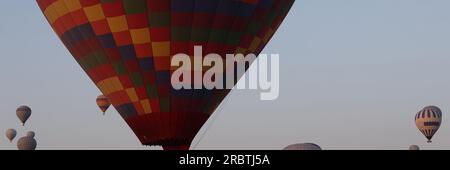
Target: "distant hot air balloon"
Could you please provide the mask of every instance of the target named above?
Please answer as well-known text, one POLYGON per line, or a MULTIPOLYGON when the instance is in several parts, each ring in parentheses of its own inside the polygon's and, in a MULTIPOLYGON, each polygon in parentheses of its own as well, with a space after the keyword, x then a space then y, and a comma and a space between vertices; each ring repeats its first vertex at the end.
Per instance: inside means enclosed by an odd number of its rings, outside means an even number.
POLYGON ((31 116, 31 112, 32 112, 31 108, 27 106, 21 106, 17 108, 16 113, 17 117, 18 117, 22 124, 23 125, 25 125, 25 123, 29 118, 31 116))
POLYGON ((34 131, 30 131, 26 133, 28 134, 25 136, 33 138, 35 137, 35 132, 34 131))
POLYGON ((37 141, 32 137, 26 136, 21 138, 20 138, 17 143, 17 146, 19 150, 35 150, 37 145, 37 141))
POLYGON ((441 111, 438 107, 434 106, 430 106, 426 107, 420 111, 415 115, 415 122, 417 127, 421 132, 428 140, 427 142, 429 143, 433 142, 431 140, 432 138, 439 128, 441 124, 442 118, 442 113, 441 111))
POLYGON ((107 96, 101 95, 97 97, 96 102, 98 106, 101 110, 103 113, 104 115, 105 113, 110 106, 112 104, 108 101, 110 100, 106 97, 107 96))
POLYGON ((419 146, 415 145, 411 145, 409 148, 409 150, 420 150, 419 146))
POLYGON ((14 129, 8 129, 5 134, 9 141, 12 142, 15 137, 16 137, 17 133, 18 132, 14 129))
POLYGON ((284 150, 322 150, 320 146, 316 144, 312 143, 301 143, 299 144, 293 144, 288 146, 283 149, 284 150))
MULTIPOLYGON (((83 69, 100 90, 110 101, 144 145, 162 145, 164 149, 189 149, 193 139, 203 125, 228 94, 231 89, 186 89, 178 90, 172 87, 171 78, 175 69, 171 65, 171 57, 181 53, 189 56, 194 56, 195 46, 202 46, 202 54, 215 53, 225 58, 226 54, 233 54, 240 53, 244 55, 252 53, 258 55, 270 40, 287 15, 295 0, 126 0, 89 1, 83 0, 36 0, 53 29, 83 69)), ((191 69, 192 75, 200 73, 191 69)), ((244 74, 238 73, 236 81, 244 74)))

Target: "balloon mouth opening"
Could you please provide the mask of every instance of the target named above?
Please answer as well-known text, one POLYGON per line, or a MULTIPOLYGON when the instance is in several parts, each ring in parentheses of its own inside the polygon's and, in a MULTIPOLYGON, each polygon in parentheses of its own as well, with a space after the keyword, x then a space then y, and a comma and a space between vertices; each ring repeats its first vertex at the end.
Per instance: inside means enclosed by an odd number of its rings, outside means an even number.
POLYGON ((168 139, 166 140, 162 140, 146 143, 142 144, 148 146, 162 146, 164 150, 189 150, 190 148, 191 143, 190 140, 182 140, 168 139))
POLYGON ((182 145, 172 146, 164 145, 162 146, 164 150, 189 150, 190 146, 188 145, 182 145))

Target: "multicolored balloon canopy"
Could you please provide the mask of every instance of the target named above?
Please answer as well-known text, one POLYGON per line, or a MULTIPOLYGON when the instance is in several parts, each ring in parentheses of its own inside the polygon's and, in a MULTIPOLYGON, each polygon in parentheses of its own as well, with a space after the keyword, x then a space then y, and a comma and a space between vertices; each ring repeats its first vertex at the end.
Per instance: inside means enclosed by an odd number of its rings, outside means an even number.
POLYGON ((171 57, 182 52, 190 56, 194 56, 194 46, 202 46, 203 54, 216 53, 223 57, 227 54, 241 53, 245 55, 252 53, 258 55, 270 40, 288 13, 295 0, 37 0, 38 4, 52 27, 79 64, 105 96, 109 98, 111 102, 144 145, 161 145, 166 149, 189 149, 191 142, 199 130, 231 90, 224 89, 189 89, 175 90, 170 83, 171 76, 175 68, 171 67, 171 57))

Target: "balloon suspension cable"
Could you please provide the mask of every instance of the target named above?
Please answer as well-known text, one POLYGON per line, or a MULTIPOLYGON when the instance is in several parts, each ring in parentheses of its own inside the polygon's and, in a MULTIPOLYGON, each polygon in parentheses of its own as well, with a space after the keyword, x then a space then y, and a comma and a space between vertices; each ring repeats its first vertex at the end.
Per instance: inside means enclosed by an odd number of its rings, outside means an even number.
POLYGON ((206 126, 204 132, 201 134, 200 135, 198 139, 195 143, 192 148, 192 150, 195 150, 200 142, 206 135, 207 132, 213 124, 217 119, 219 117, 219 113, 221 113, 224 107, 228 102, 228 96, 230 95, 227 95, 222 102, 218 107, 213 113, 209 123, 206 126))

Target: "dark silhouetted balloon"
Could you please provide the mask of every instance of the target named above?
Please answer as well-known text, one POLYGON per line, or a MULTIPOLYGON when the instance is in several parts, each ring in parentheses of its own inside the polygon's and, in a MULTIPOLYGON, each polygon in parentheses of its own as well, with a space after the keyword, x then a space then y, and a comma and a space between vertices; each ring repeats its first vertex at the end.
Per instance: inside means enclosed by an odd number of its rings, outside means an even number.
POLYGON ((26 133, 28 134, 26 136, 34 138, 35 136, 35 132, 34 131, 30 131, 26 133))
POLYGON ((17 131, 14 129, 8 129, 5 133, 6 136, 11 143, 16 136, 17 134, 17 131))
POLYGON ((20 138, 17 143, 17 146, 19 150, 35 150, 37 146, 37 141, 32 137, 26 136, 21 138, 20 138))
POLYGON ((288 146, 283 149, 284 150, 322 150, 320 146, 316 144, 312 143, 300 143, 298 144, 293 144, 288 146))
POLYGON ((21 106, 17 108, 16 113, 17 117, 18 117, 22 124, 23 125, 25 125, 26 121, 28 120, 31 115, 31 111, 32 112, 30 107, 26 106, 21 106))
POLYGON ((409 150, 420 150, 419 146, 415 145, 411 145, 409 148, 409 150))

